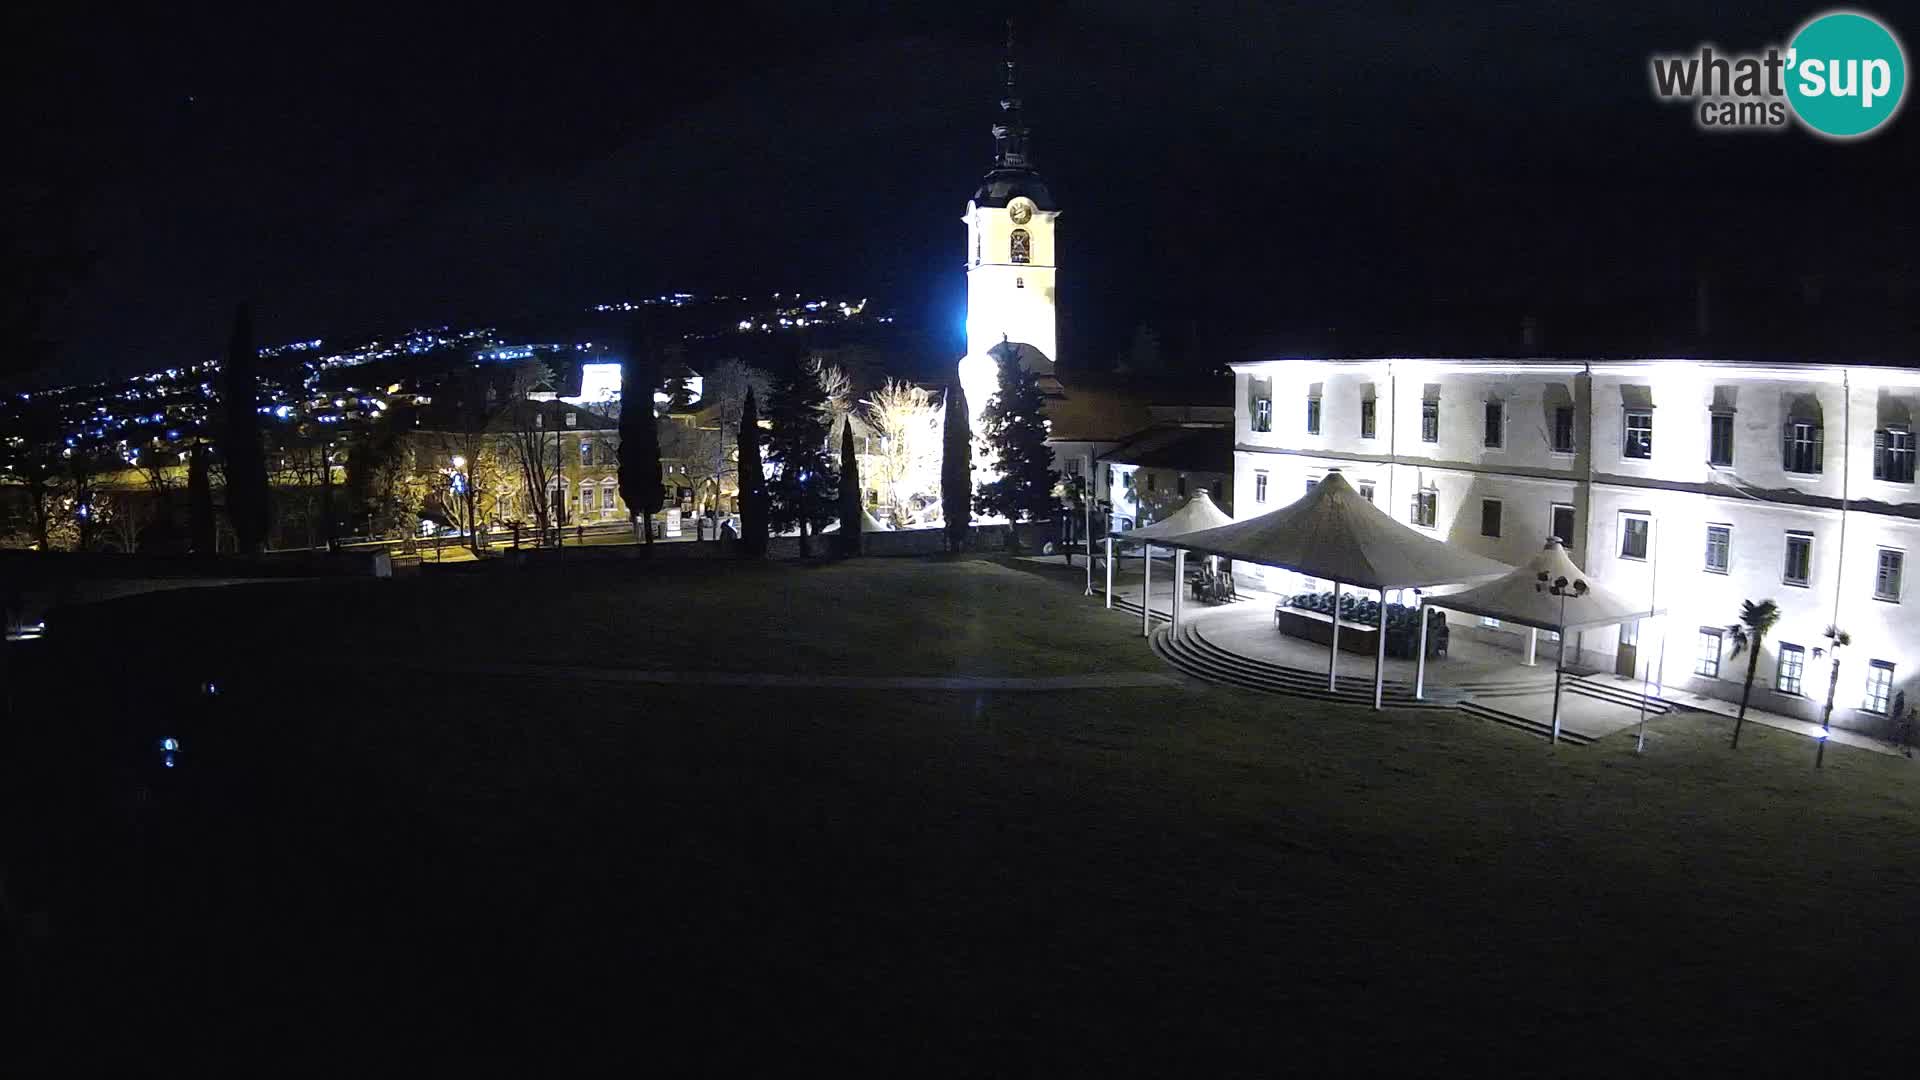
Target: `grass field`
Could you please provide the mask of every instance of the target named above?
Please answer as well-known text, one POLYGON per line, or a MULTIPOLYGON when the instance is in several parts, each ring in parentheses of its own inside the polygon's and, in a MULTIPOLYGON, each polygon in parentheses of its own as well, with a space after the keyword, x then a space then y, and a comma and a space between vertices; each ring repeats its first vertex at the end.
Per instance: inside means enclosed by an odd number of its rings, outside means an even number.
POLYGON ((1912 762, 1835 747, 1816 773, 1806 739, 1754 727, 1728 752, 1729 721, 1688 715, 1657 719, 1644 756, 1624 736, 1574 750, 1448 713, 1372 713, 1221 688, 994 693, 657 688, 564 676, 472 674, 475 655, 531 664, 851 674, 1033 674, 1157 670, 1133 623, 1046 576, 975 559, 792 566, 610 564, 361 584, 281 585, 146 598, 53 627, 32 714, 44 722, 11 758, 10 902, 45 915, 26 950, 20 1006, 54 1065, 232 1061, 336 1066, 403 1057, 529 1071, 615 1056, 643 1065, 797 1072, 810 1060, 848 1071, 1053 1074, 1488 1070, 1560 1074, 1776 1071, 1805 1056, 1832 1074, 1908 1060, 1920 965, 1920 776, 1912 762), (177 728, 186 748, 176 770, 156 766, 150 740, 177 728))

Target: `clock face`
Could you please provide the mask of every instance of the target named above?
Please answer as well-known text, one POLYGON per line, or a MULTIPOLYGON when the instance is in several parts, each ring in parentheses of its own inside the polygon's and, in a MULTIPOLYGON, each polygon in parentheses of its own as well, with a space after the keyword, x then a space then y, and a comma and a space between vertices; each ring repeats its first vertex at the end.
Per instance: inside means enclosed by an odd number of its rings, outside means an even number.
POLYGON ((1024 198, 1017 198, 1010 203, 1009 208, 1010 217, 1015 224, 1026 224, 1031 218, 1035 208, 1032 202, 1024 198))

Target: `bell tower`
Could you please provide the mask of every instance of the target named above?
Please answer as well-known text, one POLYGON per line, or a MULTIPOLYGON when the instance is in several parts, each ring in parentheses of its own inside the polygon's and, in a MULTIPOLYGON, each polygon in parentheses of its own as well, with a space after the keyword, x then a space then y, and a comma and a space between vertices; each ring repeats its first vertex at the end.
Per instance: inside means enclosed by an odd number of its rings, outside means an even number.
POLYGON ((960 378, 976 415, 997 386, 997 371, 989 351, 1005 342, 1030 347, 1021 351, 1024 364, 1041 374, 1052 374, 1057 348, 1055 307, 1057 259, 1055 223, 1060 210, 1030 160, 1028 135, 1017 90, 1012 24, 1009 19, 1003 93, 992 132, 995 143, 994 163, 965 207, 966 263, 968 280, 967 355, 960 364, 960 378))

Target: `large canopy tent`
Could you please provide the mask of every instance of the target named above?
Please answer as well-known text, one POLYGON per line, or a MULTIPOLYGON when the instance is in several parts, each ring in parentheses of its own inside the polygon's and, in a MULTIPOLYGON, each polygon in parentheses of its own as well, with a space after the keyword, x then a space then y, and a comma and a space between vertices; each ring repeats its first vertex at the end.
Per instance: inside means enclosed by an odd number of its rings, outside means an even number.
MULTIPOLYGON (((1393 519, 1359 494, 1338 471, 1333 471, 1295 502, 1259 517, 1169 538, 1166 545, 1294 571, 1334 582, 1335 603, 1329 664, 1329 689, 1336 689, 1339 627, 1338 598, 1344 584, 1379 591, 1384 624, 1387 590, 1480 582, 1506 575, 1513 568, 1443 543, 1393 519)), ((1381 707, 1387 634, 1383 624, 1378 634, 1373 705, 1381 707)), ((1426 647, 1426 622, 1422 615, 1417 663, 1423 677, 1426 647)))
MULTIPOLYGON (((1163 541, 1190 533, 1232 523, 1232 517, 1219 509, 1205 491, 1199 491, 1177 510, 1155 523, 1118 535, 1118 539, 1125 541, 1149 541, 1143 544, 1144 569, 1142 607, 1143 636, 1151 631, 1150 589, 1153 541, 1163 541)), ((1176 548, 1174 590, 1172 601, 1174 620, 1177 626, 1181 601, 1181 585, 1184 579, 1184 552, 1176 548)), ((1113 546, 1116 536, 1110 533, 1106 538, 1106 607, 1112 607, 1113 546)))
MULTIPOLYGON (((1662 613, 1650 604, 1630 601, 1598 585, 1573 563, 1558 540, 1550 540, 1539 553, 1506 575, 1473 588, 1428 600, 1429 605, 1530 627, 1531 631, 1548 630, 1559 636, 1552 718, 1552 738, 1557 742, 1560 729, 1560 702, 1567 634, 1633 621, 1662 613)), ((1645 692, 1643 684, 1642 707, 1644 716, 1645 692)))

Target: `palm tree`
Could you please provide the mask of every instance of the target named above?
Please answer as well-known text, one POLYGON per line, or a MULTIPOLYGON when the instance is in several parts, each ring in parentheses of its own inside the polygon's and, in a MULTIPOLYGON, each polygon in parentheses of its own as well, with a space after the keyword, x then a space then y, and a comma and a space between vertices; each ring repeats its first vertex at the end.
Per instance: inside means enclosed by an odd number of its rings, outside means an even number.
POLYGON ((1830 735, 1830 720, 1836 695, 1839 670, 1839 650, 1851 644, 1850 634, 1831 623, 1822 634, 1830 641, 1827 652, 1830 663, 1829 688, 1823 713, 1822 731, 1816 756, 1816 767, 1823 765, 1824 751, 1830 735))
POLYGON ((1779 620, 1780 613, 1776 603, 1769 599, 1760 602, 1744 601, 1739 621, 1728 628, 1734 644, 1730 659, 1735 659, 1744 648, 1750 650, 1750 659, 1731 746, 1736 748, 1755 677, 1763 639, 1779 620))

